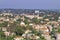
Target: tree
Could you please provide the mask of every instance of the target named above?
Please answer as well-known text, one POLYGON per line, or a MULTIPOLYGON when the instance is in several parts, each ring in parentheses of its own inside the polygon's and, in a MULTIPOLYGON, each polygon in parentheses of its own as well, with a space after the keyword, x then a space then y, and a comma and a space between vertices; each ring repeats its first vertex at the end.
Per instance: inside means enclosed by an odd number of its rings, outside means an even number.
POLYGON ((0 27, 7 27, 8 23, 9 22, 4 21, 3 23, 0 23, 0 27))
POLYGON ((41 35, 40 40, 46 40, 43 35, 42 37, 41 35))
POLYGON ((50 32, 51 38, 55 38, 56 40, 56 32, 54 27, 53 26, 51 33, 50 32))
POLYGON ((37 18, 33 18, 32 21, 37 24, 39 23, 39 20, 37 18))
POLYGON ((25 24, 29 24, 30 23, 27 18, 26 20, 25 18, 24 22, 25 24))
POLYGON ((7 21, 3 21, 5 22, 1 24, 3 24, 5 26, 3 27, 7 27, 8 23, 7 21))
POLYGON ((55 17, 55 21, 59 20, 58 19, 58 17, 55 17))
POLYGON ((3 40, 4 34, 4 32, 2 31, 0 31, 0 36, 1 40, 3 40))
POLYGON ((58 28, 58 32, 60 33, 60 28, 58 28))
POLYGON ((16 31, 15 31, 17 35, 21 35, 25 32, 26 28, 26 27, 17 26, 16 29, 16 31))
POLYGON ((13 40, 14 37, 9 37, 11 36, 7 37, 7 40, 13 40))
POLYGON ((3 25, 4 24, 0 23, 0 27, 3 27, 3 25))
POLYGON ((20 24, 21 20, 20 18, 16 20, 18 21, 16 22, 19 22, 20 24))
POLYGON ((0 36, 3 36, 4 34, 4 32, 2 31, 0 31, 0 36))

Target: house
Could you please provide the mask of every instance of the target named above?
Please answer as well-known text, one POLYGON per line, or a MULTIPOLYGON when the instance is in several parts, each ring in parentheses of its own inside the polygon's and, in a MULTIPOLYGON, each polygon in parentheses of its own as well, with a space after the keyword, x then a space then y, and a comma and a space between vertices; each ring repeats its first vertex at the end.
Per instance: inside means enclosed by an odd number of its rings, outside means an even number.
POLYGON ((40 13, 39 10, 35 10, 35 13, 40 13))
POLYGON ((56 33, 56 40, 60 40, 60 33, 56 33))
POLYGON ((51 33, 53 27, 51 25, 47 25, 47 27, 51 33))
POLYGON ((46 25, 41 25, 40 28, 41 31, 44 32, 49 32, 49 30, 46 25))
POLYGON ((12 19, 11 21, 10 19, 9 23, 13 23, 12 19))
POLYGON ((11 13, 2 13, 2 15, 7 16, 5 15, 9 15, 13 16, 13 14, 11 13))
POLYGON ((49 35, 44 35, 45 39, 47 40, 51 40, 51 36, 49 35))
POLYGON ((7 31, 7 28, 6 27, 2 27, 2 31, 7 31))
POLYGON ((26 30, 24 34, 22 34, 22 37, 27 38, 31 37, 33 34, 31 32, 33 31, 29 30, 26 30))
POLYGON ((34 35, 32 35, 30 38, 30 39, 35 40, 41 39, 39 38, 41 37, 34 35))
POLYGON ((29 15, 27 14, 24 16, 30 19, 34 18, 34 15, 29 15), (28 16, 27 17, 27 15, 28 15, 28 16))
POLYGON ((11 24, 6 25, 9 27, 10 25, 11 24))
POLYGON ((41 35, 44 36, 45 39, 47 40, 51 40, 51 35, 50 37, 49 32, 45 32, 45 33, 41 35))
POLYGON ((24 16, 23 16, 21 17, 20 18, 24 21, 25 20, 24 16))
POLYGON ((44 19, 45 21, 49 21, 49 19, 44 19))
POLYGON ((26 33, 22 34, 22 37, 27 38, 29 38, 34 34, 30 33, 24 34, 26 33))
POLYGON ((28 33, 33 31, 27 30, 26 29, 25 33, 28 33))
POLYGON ((5 31, 4 34, 5 36, 9 36, 10 34, 10 32, 5 31))
POLYGON ((40 30, 40 25, 35 25, 35 27, 33 27, 37 30, 40 30))
POLYGON ((6 19, 6 21, 9 21, 9 19, 6 19))
POLYGON ((22 20, 20 24, 21 26, 25 26, 25 24, 22 20))
POLYGON ((8 18, 6 19, 2 20, 4 21, 9 21, 11 19, 8 18))
POLYGON ((16 36, 15 38, 14 36, 14 40, 24 40, 24 38, 20 36, 16 36))
POLYGON ((15 15, 15 18, 16 20, 20 18, 18 14, 16 17, 15 15))
POLYGON ((57 18, 60 19, 60 16, 57 18))
POLYGON ((38 19, 42 20, 44 18, 42 17, 38 17, 38 19))
POLYGON ((0 22, 2 20, 3 21, 6 19, 4 17, 0 17, 0 22))
POLYGON ((60 19, 57 21, 60 22, 60 19))
POLYGON ((12 36, 17 35, 13 32, 11 32, 10 35, 12 36))
POLYGON ((16 21, 15 17, 13 20, 14 21, 16 21))
POLYGON ((33 23, 30 23, 29 26, 33 26, 33 23))

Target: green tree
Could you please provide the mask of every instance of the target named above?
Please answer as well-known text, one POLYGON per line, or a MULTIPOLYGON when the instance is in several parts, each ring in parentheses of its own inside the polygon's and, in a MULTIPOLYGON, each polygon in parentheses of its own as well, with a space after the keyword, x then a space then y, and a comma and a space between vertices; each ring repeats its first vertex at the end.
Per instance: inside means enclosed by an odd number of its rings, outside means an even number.
POLYGON ((25 24, 29 24, 30 23, 27 18, 26 20, 25 18, 24 22, 25 24))
POLYGON ((20 23, 21 21, 20 17, 18 20, 17 18, 17 23, 20 23))
POLYGON ((56 32, 54 27, 53 26, 51 33, 50 32, 51 38, 55 38, 56 40, 56 32))
POLYGON ((60 28, 58 28, 58 32, 60 33, 60 28))
POLYGON ((2 39, 4 36, 4 32, 2 31, 0 31, 0 39, 2 40, 2 39))
POLYGON ((42 37, 41 35, 40 40, 46 40, 43 35, 42 37))
POLYGON ((37 18, 33 18, 32 21, 37 24, 39 23, 39 20, 37 18))
POLYGON ((16 33, 17 35, 21 35, 25 32, 26 28, 27 27, 23 27, 17 26, 16 29, 16 33))
POLYGON ((7 27, 8 23, 7 21, 3 21, 5 22, 1 24, 3 24, 5 26, 3 27, 7 27))

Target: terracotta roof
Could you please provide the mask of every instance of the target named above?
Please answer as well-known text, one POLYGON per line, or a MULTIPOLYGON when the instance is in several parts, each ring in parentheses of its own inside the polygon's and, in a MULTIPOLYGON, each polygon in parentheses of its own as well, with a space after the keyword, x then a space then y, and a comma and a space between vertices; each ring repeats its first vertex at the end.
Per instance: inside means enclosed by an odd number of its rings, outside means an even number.
POLYGON ((40 30, 48 30, 48 28, 40 28, 40 30))
POLYGON ((21 38, 21 36, 17 36, 14 38, 21 38))
POLYGON ((44 35, 49 35, 49 32, 45 32, 44 35))

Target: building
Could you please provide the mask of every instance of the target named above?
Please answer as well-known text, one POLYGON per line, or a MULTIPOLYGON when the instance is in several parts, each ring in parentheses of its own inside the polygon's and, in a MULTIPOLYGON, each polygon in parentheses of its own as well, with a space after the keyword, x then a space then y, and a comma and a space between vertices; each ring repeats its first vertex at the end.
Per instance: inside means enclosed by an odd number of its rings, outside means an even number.
POLYGON ((25 26, 25 24, 22 20, 20 24, 21 26, 25 26))
POLYGON ((13 39, 16 40, 23 40, 24 38, 20 36, 17 36, 13 39))
POLYGON ((39 10, 35 10, 35 13, 39 13, 39 10))
POLYGON ((8 15, 13 16, 13 14, 11 13, 3 13, 1 14, 5 16, 8 15))
POLYGON ((5 31, 4 34, 5 36, 9 36, 10 34, 10 32, 5 31))
POLYGON ((55 40, 60 40, 60 33, 57 33, 56 36, 57 39, 55 40))
POLYGON ((2 27, 2 31, 7 31, 7 28, 6 27, 2 27))

